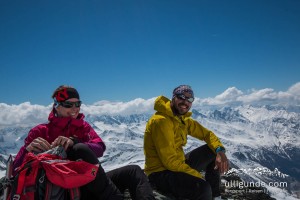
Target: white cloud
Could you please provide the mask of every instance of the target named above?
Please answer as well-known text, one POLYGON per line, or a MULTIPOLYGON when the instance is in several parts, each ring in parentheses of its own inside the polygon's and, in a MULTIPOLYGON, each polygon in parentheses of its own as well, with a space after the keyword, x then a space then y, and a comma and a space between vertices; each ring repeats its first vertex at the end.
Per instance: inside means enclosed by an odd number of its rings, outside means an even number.
POLYGON ((270 88, 267 88, 259 90, 252 89, 250 92, 244 93, 236 88, 234 87, 229 88, 221 94, 213 98, 209 98, 198 100, 199 104, 203 106, 206 105, 213 105, 236 104, 238 103, 243 104, 258 104, 263 105, 268 104, 272 104, 295 105, 300 105, 300 81, 292 86, 285 92, 281 91, 277 92, 270 88))
POLYGON ((236 102, 239 97, 243 95, 243 92, 239 90, 235 87, 230 87, 222 93, 213 98, 209 98, 201 99, 196 98, 196 99, 193 105, 194 107, 198 107, 204 105, 220 105, 228 103, 236 102))
POLYGON ((99 115, 103 114, 116 115, 125 115, 136 114, 151 113, 153 112, 153 108, 155 97, 150 99, 146 100, 139 98, 133 100, 128 102, 119 102, 101 101, 97 102, 92 105, 83 105, 82 107, 82 111, 86 114, 99 115))
POLYGON ((239 96, 243 95, 243 92, 234 87, 230 87, 221 94, 216 96, 214 99, 220 102, 227 102, 236 101, 239 96))
POLYGON ((237 99, 245 103, 247 103, 263 101, 270 100, 268 101, 276 100, 278 97, 278 95, 273 89, 269 88, 265 88, 267 89, 257 90, 253 90, 250 94, 244 95, 242 95, 237 99))
POLYGON ((287 93, 288 93, 298 98, 299 100, 300 96, 300 82, 299 82, 295 84, 288 89, 287 93))
MULTIPOLYGON (((229 88, 219 95, 213 98, 209 98, 201 99, 197 98, 193 104, 193 107, 200 107, 214 105, 250 104, 262 104, 260 105, 271 104, 296 105, 300 106, 300 82, 290 87, 287 91, 281 91, 277 92, 270 88, 258 90, 252 90, 245 93, 234 87, 229 88)), ((39 124, 47 121, 49 112, 50 112, 52 105, 45 106, 39 105, 33 105, 27 102, 16 105, 9 105, 4 103, 0 103, 0 128, 5 126, 16 125, 16 124, 20 126, 25 125, 27 126, 39 124)), ((150 114, 154 112, 153 108, 156 97, 147 100, 139 98, 126 102, 120 102, 100 101, 90 105, 83 104, 81 110, 86 115, 90 114, 93 115, 101 115, 105 114, 112 115, 120 115, 143 114, 150 114)))
POLYGON ((39 123, 46 122, 50 109, 51 111, 51 106, 32 105, 30 102, 25 102, 18 105, 9 105, 2 103, 0 103, 0 126, 7 126, 17 124, 21 126, 24 125, 33 125, 39 123))

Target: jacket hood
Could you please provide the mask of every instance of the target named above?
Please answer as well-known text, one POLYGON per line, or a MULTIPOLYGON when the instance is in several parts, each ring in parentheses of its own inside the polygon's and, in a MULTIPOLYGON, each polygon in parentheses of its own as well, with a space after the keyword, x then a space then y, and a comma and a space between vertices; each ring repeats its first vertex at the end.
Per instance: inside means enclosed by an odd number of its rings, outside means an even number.
MULTIPOLYGON (((171 105, 171 100, 166 97, 162 96, 160 96, 155 100, 154 109, 155 110, 159 112, 161 112, 171 117, 174 117, 173 110, 172 112, 171 105)), ((186 117, 189 117, 193 114, 190 112, 188 112, 184 115, 182 116, 186 117)))

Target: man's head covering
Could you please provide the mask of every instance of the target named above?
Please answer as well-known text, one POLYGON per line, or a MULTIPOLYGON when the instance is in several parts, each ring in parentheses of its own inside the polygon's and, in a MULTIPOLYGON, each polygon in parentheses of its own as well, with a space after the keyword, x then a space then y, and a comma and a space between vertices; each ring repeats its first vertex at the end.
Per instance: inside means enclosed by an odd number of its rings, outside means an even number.
POLYGON ((191 86, 187 85, 181 85, 177 87, 173 90, 173 99, 176 95, 180 95, 186 93, 188 93, 192 95, 190 96, 194 98, 194 94, 192 89, 191 86))

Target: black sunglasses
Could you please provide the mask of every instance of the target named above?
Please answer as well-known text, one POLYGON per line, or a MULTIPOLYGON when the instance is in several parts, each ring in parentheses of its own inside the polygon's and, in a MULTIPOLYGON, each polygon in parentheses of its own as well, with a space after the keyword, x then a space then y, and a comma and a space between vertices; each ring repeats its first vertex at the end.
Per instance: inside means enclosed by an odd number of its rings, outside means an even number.
POLYGON ((193 97, 188 97, 183 94, 179 94, 177 95, 176 96, 176 97, 182 100, 186 100, 191 103, 195 100, 194 99, 193 97))
POLYGON ((78 107, 77 108, 81 106, 82 102, 81 101, 73 102, 66 101, 62 102, 59 102, 59 106, 60 105, 66 108, 72 108, 74 104, 76 106, 74 107, 78 107))

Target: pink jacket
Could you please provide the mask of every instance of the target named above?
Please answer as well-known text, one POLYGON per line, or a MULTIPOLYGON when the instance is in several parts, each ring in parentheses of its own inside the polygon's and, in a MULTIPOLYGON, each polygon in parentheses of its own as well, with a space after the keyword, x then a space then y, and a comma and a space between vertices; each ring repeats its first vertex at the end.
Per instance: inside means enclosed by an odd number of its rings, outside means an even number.
POLYGON ((48 118, 49 122, 45 124, 40 124, 30 130, 27 137, 24 139, 25 144, 20 149, 13 163, 13 169, 16 169, 22 163, 25 156, 28 152, 25 148, 35 139, 40 137, 46 140, 51 144, 58 136, 73 137, 79 140, 78 142, 87 144, 90 148, 95 153, 97 157, 101 157, 105 151, 106 147, 102 140, 90 125, 90 124, 84 121, 84 114, 80 113, 76 119, 69 117, 65 117, 61 118, 55 116, 53 109, 48 118))

